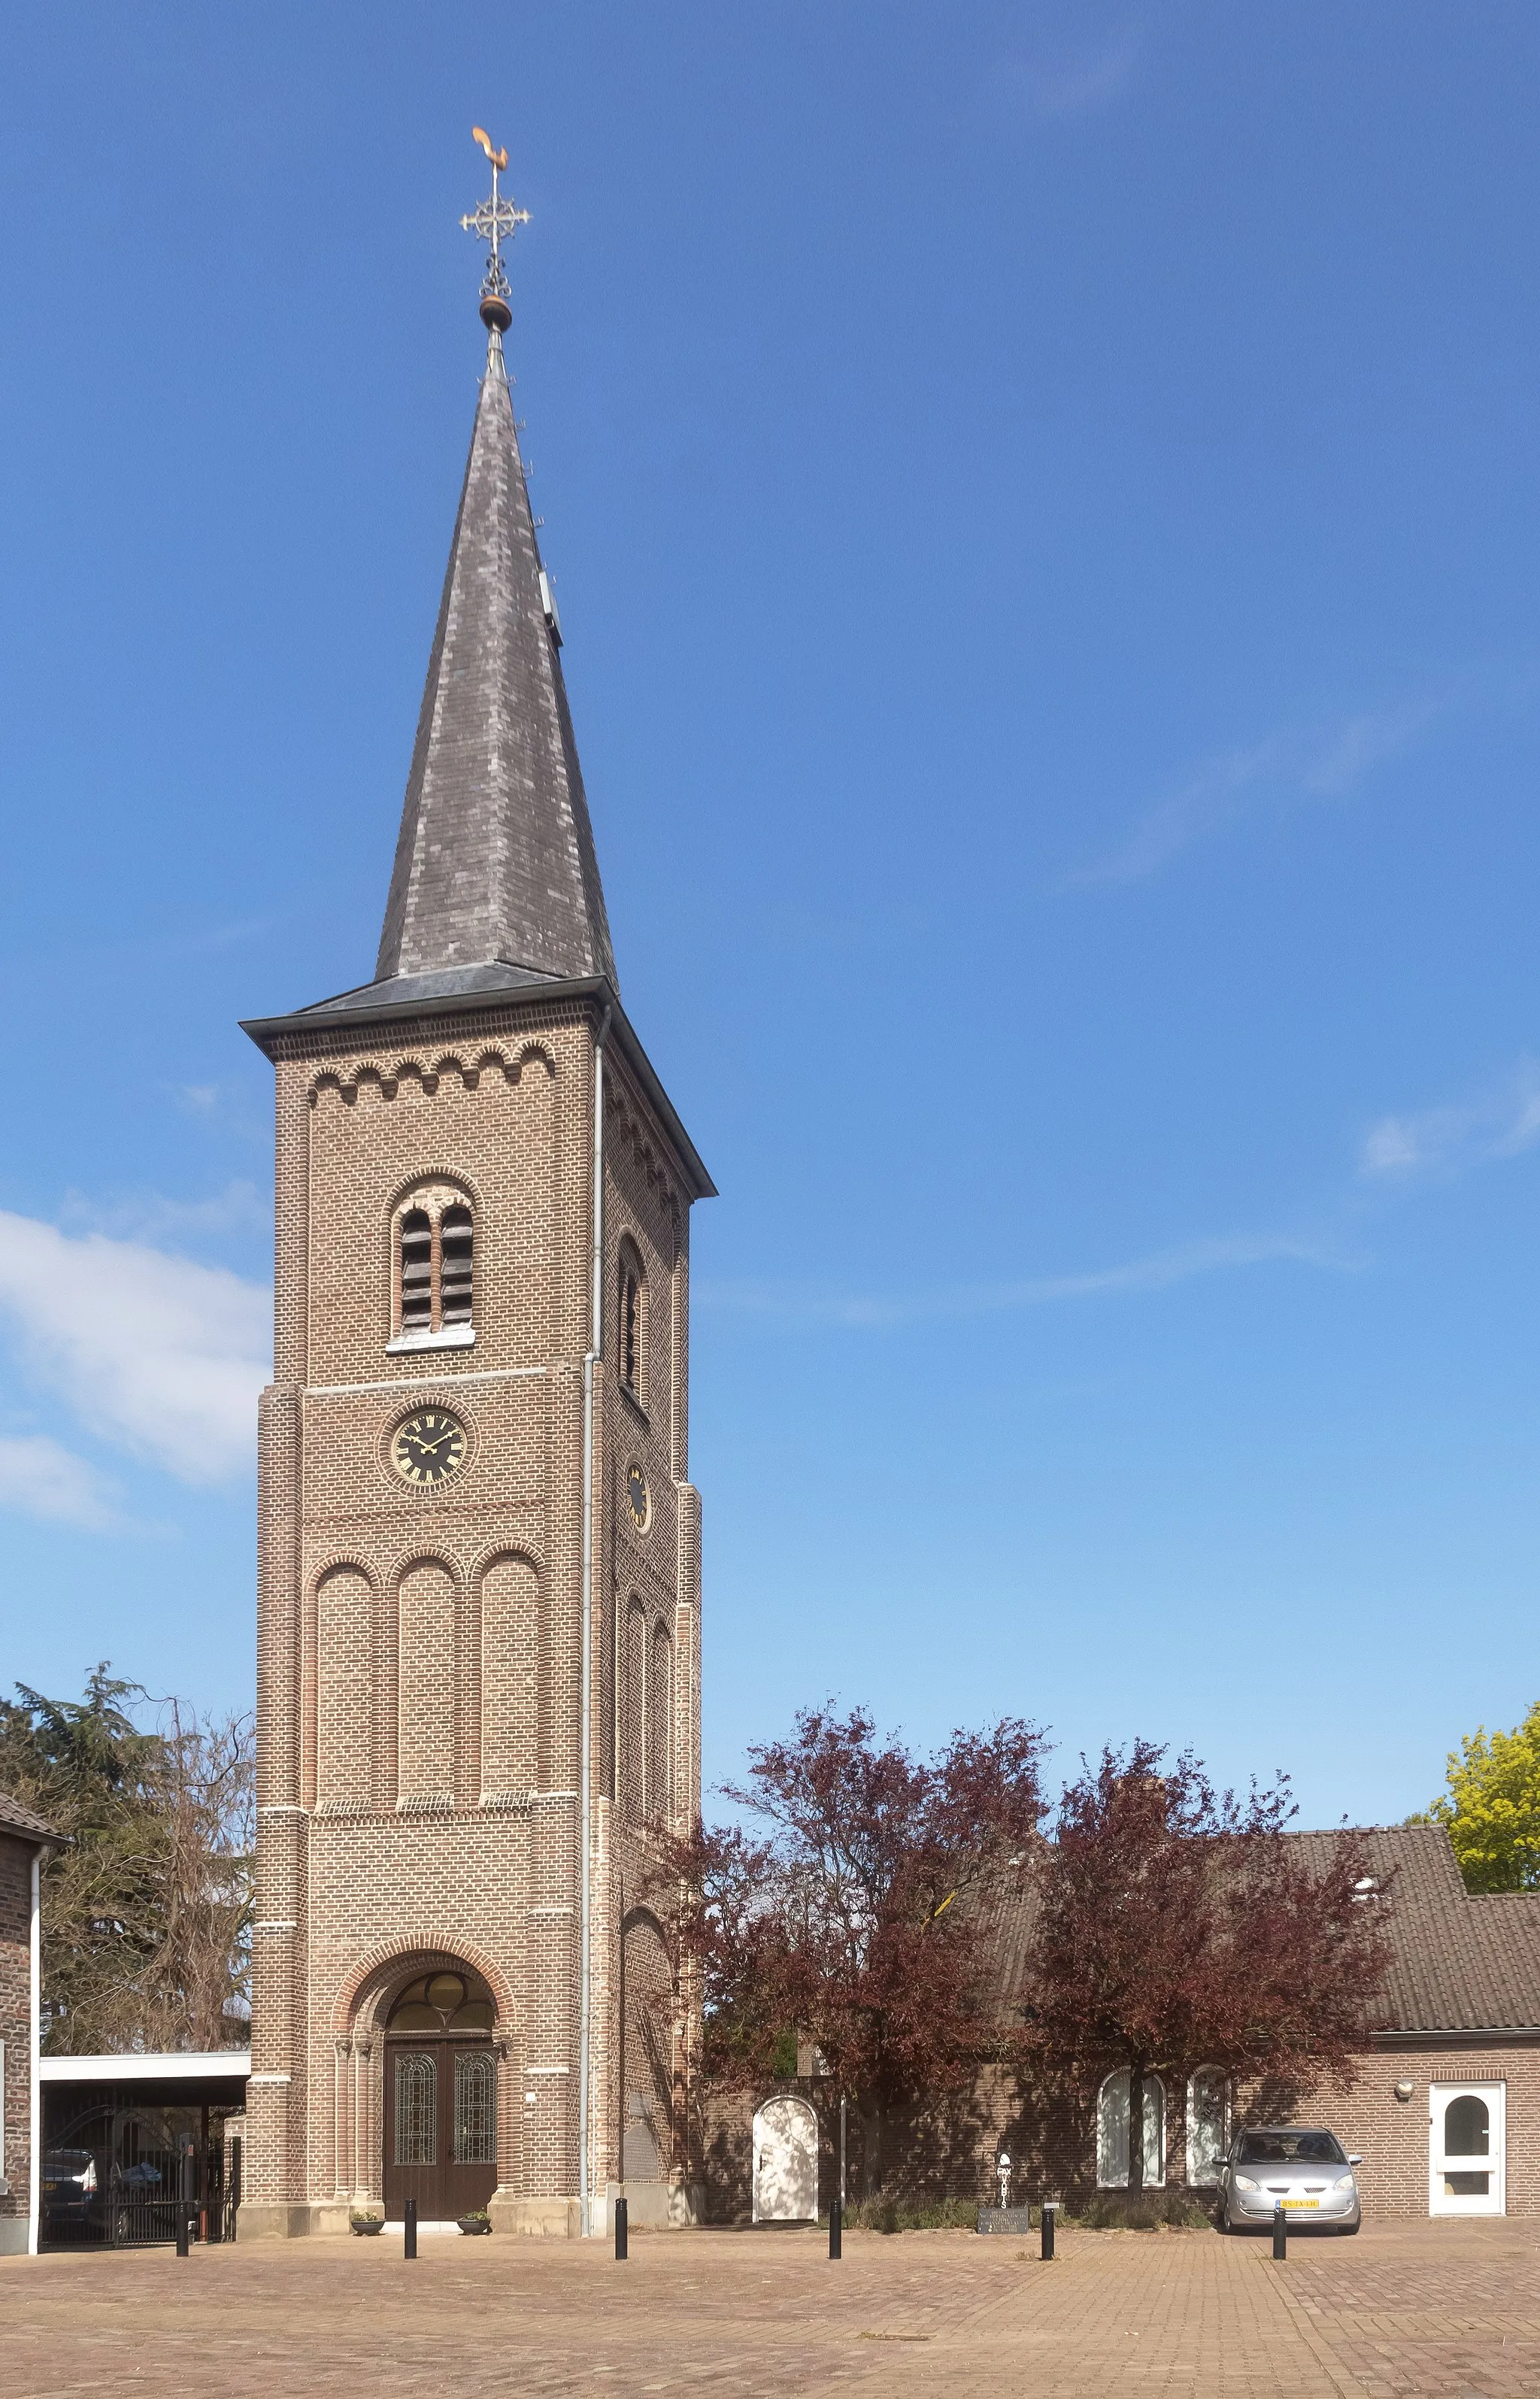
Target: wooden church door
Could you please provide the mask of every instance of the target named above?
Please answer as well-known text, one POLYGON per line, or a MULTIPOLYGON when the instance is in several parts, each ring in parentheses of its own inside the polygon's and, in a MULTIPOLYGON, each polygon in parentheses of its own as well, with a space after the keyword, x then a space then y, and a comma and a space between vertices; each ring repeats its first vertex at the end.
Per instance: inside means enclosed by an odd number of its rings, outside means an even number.
POLYGON ((399 1994, 387 2018, 385 2050, 384 2198, 387 2219, 401 2220, 408 2198, 416 2200, 419 2222, 447 2222, 487 2205, 496 2187, 496 2063, 490 2035, 495 2018, 490 1992, 469 1971, 443 1971, 416 1979, 399 1994))
POLYGON ((447 2222, 487 2205, 496 2186, 495 2058, 490 2041, 467 2043, 449 2039, 390 2040, 386 2045, 385 2208, 388 2219, 400 2220, 408 2198, 416 2199, 419 2222, 447 2222))

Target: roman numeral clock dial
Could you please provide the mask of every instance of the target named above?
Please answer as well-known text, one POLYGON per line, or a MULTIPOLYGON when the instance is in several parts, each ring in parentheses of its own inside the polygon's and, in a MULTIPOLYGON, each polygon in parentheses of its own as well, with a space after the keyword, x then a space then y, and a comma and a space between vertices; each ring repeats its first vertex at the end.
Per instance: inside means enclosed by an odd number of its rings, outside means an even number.
POLYGON ((456 1472, 464 1462, 467 1446, 465 1428, 453 1415, 443 1409, 421 1409, 399 1424, 393 1437, 390 1451, 391 1465, 402 1480, 415 1486, 432 1486, 443 1483, 456 1472))

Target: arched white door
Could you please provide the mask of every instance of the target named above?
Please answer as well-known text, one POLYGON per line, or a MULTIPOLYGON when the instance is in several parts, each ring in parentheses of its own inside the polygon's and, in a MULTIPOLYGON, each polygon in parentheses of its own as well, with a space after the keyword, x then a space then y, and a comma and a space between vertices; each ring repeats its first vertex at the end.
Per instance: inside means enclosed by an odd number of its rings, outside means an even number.
POLYGON ((815 2111, 805 2100, 790 2095, 778 2095, 761 2106, 753 2120, 752 2215, 754 2223, 816 2222, 818 2211, 818 2134, 815 2111))
POLYGON ((1434 2215, 1505 2214, 1506 2087, 1500 2082, 1434 2082, 1430 2087, 1430 2213, 1434 2215))

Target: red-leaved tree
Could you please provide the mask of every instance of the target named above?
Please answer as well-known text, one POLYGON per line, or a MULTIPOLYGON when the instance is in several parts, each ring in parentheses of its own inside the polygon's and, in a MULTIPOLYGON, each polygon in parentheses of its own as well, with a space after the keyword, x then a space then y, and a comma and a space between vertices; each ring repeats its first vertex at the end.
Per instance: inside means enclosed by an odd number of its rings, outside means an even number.
POLYGON ((790 1740, 751 1747, 748 1783, 726 1794, 763 1832, 702 1828, 670 1853, 682 1959, 701 1993, 705 2078, 719 2088, 755 2088, 786 2069, 789 2039, 809 2039, 860 2118, 865 2193, 881 2187, 885 2124, 894 2106, 966 2088, 1005 2040, 988 1946, 978 1940, 972 1901, 1020 1884, 1040 1842, 1042 1734, 1020 1719, 1005 1719, 984 1733, 959 1732, 930 1759, 877 1738, 873 1719, 858 1707, 843 1716, 829 1708, 799 1714, 790 1740))
POLYGON ((1284 1829, 1294 1812, 1286 1778, 1242 1799, 1213 1791, 1199 1762, 1140 1740, 1126 1755, 1110 1751, 1065 1788, 1041 1862, 1041 1905, 1031 1975, 1029 2025, 1043 2067, 1088 2092, 1112 2067, 1129 2071, 1129 2189, 1143 2188, 1143 2083, 1156 2067, 1182 2073, 1202 2065, 1307 2088, 1327 2079, 1347 2083, 1390 1959, 1386 1924, 1389 1877, 1381 1877, 1371 1895, 1362 1840, 1353 1832, 1303 1838, 1284 1829))

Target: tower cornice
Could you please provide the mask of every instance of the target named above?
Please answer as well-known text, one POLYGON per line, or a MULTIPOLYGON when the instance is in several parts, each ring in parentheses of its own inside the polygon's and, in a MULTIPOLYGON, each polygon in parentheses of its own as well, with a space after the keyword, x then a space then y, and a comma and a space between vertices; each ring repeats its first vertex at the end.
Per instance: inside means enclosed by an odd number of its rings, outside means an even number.
POLYGON ((522 984, 444 993, 388 996, 390 985, 373 985, 286 1015, 242 1021, 241 1028, 270 1061, 324 1061, 368 1046, 370 1034, 386 1030, 406 1040, 420 1027, 423 1037, 439 1038, 450 1031, 472 1038, 535 1025, 574 1007, 598 1023, 610 1015, 609 1040, 616 1047, 680 1164, 693 1200, 718 1197, 717 1188, 607 977, 534 978, 522 984))

